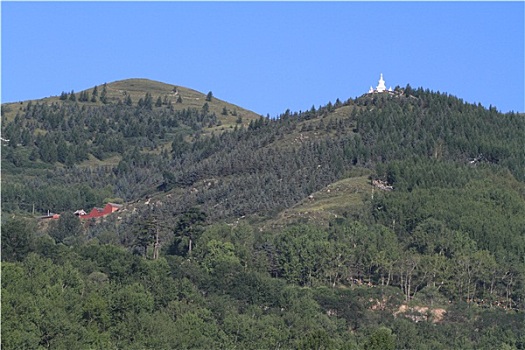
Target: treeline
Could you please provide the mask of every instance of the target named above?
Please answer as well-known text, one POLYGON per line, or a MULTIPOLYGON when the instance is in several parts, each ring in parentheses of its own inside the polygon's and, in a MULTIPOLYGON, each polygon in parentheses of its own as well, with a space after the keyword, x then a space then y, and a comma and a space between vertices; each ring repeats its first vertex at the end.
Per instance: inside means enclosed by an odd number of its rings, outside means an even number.
MULTIPOLYGON (((161 250, 160 258, 154 256, 154 240, 146 237, 155 234, 155 221, 142 220, 134 235, 136 250, 127 250, 108 242, 108 233, 90 238, 73 216, 62 218, 40 234, 30 223, 15 219, 2 226, 2 347, 6 349, 73 348, 118 349, 167 349, 232 348, 255 349, 279 348, 290 349, 380 349, 521 348, 525 346, 523 315, 523 285, 523 265, 514 270, 498 263, 490 252, 478 248, 465 232, 450 230, 445 223, 431 218, 418 225, 411 239, 406 239, 387 227, 376 223, 365 224, 351 220, 339 220, 327 228, 310 225, 291 226, 276 233, 261 232, 248 224, 202 226, 207 218, 196 211, 181 213, 172 229, 172 237, 161 250), (400 312, 402 304, 428 307, 428 312, 400 312), (431 310, 446 310, 440 316, 431 310)), ((113 232, 113 240, 128 234, 113 232)))

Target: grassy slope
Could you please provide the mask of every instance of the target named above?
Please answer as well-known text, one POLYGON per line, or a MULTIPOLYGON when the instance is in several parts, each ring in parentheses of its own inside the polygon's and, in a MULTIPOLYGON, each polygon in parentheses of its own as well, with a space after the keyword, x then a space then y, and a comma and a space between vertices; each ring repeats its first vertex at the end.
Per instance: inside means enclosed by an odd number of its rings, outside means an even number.
POLYGON ((365 169, 360 169, 361 171, 352 176, 333 183, 305 198, 294 206, 286 209, 279 213, 276 218, 268 221, 262 225, 266 228, 278 229, 293 223, 316 223, 322 225, 327 225, 329 221, 340 217, 347 216, 358 215, 364 207, 366 200, 378 189, 373 189, 369 179, 369 170, 365 169))
MULTIPOLYGON (((131 97, 134 105, 149 92, 152 95, 154 103, 160 95, 163 100, 166 95, 172 103, 175 110, 181 110, 187 108, 196 108, 200 109, 206 101, 206 94, 187 88, 146 79, 128 79, 107 83, 107 97, 109 103, 117 103, 119 98, 123 103, 128 93, 131 97), (182 98, 182 103, 176 104, 179 94, 182 98), (177 89, 177 93, 173 92, 175 86, 177 89)), ((218 117, 222 122, 224 126, 234 125, 239 115, 242 116, 245 126, 249 124, 250 120, 255 119, 260 117, 260 115, 233 104, 221 100, 214 97, 212 101, 208 102, 210 112, 215 112, 218 117), (229 112, 228 116, 220 115, 225 106, 229 112), (233 110, 237 111, 238 116, 232 116, 233 110)), ((18 111, 26 107, 29 102, 34 103, 48 103, 61 102, 58 95, 45 98, 11 103, 1 104, 7 121, 12 120, 18 111)), ((82 102, 83 105, 90 106, 102 105, 100 101, 94 103, 88 102, 82 102)), ((87 91, 90 98, 94 87, 82 91, 87 91)), ((103 83, 98 86, 99 97, 102 91, 103 83)), ((76 91, 77 98, 81 91, 76 91)), ((66 88, 65 92, 70 92, 66 88)))

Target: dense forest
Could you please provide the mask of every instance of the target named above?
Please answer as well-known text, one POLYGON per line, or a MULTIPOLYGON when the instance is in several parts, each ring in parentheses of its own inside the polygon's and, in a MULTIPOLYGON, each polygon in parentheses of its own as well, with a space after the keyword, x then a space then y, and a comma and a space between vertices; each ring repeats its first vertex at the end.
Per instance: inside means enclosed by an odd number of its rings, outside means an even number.
POLYGON ((166 85, 165 90, 121 91, 109 84, 76 94, 63 92, 58 98, 2 106, 2 343, 6 349, 74 348, 97 349, 460 349, 525 349, 525 115, 466 103, 457 97, 420 88, 397 87, 393 93, 369 94, 297 112, 286 111, 276 118, 258 116, 219 101, 210 93, 190 100, 184 89, 166 85), (81 221, 72 212, 102 205, 109 201, 123 203, 123 211, 97 220, 81 221), (46 211, 61 213, 59 220, 37 220, 46 211))

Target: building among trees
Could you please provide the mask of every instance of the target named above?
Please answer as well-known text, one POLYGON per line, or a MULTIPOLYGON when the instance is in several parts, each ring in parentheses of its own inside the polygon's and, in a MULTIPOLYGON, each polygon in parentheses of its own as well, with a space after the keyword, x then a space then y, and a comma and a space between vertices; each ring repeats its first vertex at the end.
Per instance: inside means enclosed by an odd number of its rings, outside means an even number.
POLYGON ((87 213, 83 210, 78 210, 73 214, 77 215, 80 219, 88 219, 101 217, 106 216, 112 213, 121 209, 122 205, 117 204, 113 203, 107 203, 105 207, 103 208, 94 208, 88 213, 87 213))

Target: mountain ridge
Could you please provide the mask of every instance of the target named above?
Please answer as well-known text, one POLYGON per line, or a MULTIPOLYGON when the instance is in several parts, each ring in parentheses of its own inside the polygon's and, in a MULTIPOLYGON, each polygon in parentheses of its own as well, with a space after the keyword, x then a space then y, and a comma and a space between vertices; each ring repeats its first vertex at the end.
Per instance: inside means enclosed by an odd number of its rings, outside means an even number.
POLYGON ((300 112, 285 111, 276 120, 226 109, 226 116, 217 113, 224 102, 200 93, 196 97, 179 87, 183 102, 176 104, 174 88, 145 80, 106 85, 106 103, 100 102, 101 85, 92 103, 93 91, 63 94, 51 102, 29 102, 12 108, 13 118, 2 118, 2 169, 2 309, 2 348, 35 348, 44 343, 61 349, 100 346, 107 348, 229 348, 263 349, 270 348, 398 348, 523 348, 525 284, 525 174, 523 146, 524 116, 466 103, 456 97, 419 88, 397 88, 394 94, 367 94, 300 112), (73 211, 102 206, 108 202, 124 204, 113 214, 80 222, 73 211), (61 214, 59 218, 39 219, 47 210, 61 214), (36 305, 32 308, 20 308, 16 305, 36 305))

